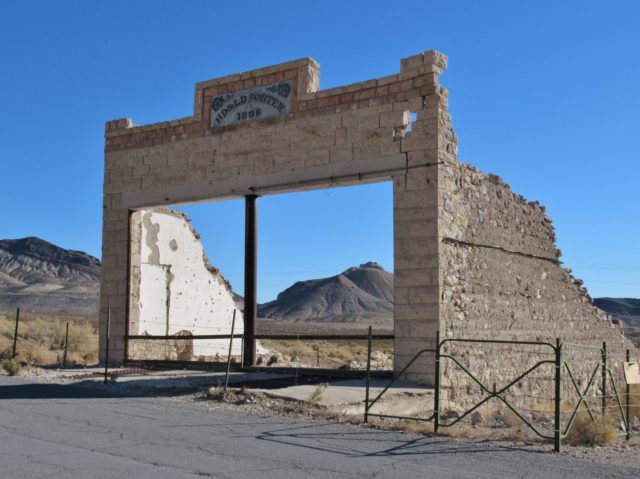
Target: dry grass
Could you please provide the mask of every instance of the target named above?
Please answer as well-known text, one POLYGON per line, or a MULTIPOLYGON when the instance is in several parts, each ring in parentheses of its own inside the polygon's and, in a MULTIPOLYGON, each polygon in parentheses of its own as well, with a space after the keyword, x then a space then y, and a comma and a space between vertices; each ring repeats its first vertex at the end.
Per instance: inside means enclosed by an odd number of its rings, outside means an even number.
MULTIPOLYGON (((266 348, 274 353, 280 353, 291 361, 305 367, 337 368, 348 365, 355 360, 364 369, 367 359, 367 340, 303 340, 304 335, 313 334, 338 335, 345 334, 358 334, 366 336, 368 325, 357 323, 335 323, 287 322, 260 319, 257 323, 258 334, 297 334, 301 335, 301 340, 261 340, 260 343, 266 348)), ((372 345, 372 351, 378 351, 393 354, 393 340, 373 340, 372 345)), ((382 326, 375 326, 373 334, 380 334, 392 333, 393 330, 382 326)), ((375 362, 371 364, 374 369, 379 366, 375 362)))
MULTIPOLYGON (((315 340, 311 341, 303 339, 299 340, 261 340, 260 342, 265 348, 274 353, 279 353, 304 367, 338 368, 342 366, 348 366, 353 362, 357 362, 360 368, 366 367, 367 355, 367 346, 366 341, 328 340, 315 340)), ((393 342, 389 340, 372 341, 372 351, 393 352, 393 342)), ((372 362, 372 369, 378 368, 376 363, 372 362)))
POLYGON ((595 415, 595 423, 591 418, 587 412, 584 410, 579 412, 566 438, 566 442, 571 445, 601 446, 613 444, 618 439, 616 424, 614 419, 610 417, 603 417, 599 415, 595 415))
MULTIPOLYGON (((98 341, 97 320, 93 319, 70 317, 58 317, 26 314, 21 317, 19 326, 16 359, 34 365, 53 365, 62 363, 65 339, 66 322, 69 322, 69 340, 67 356, 67 364, 84 365, 94 364, 98 362, 98 341)), ((15 324, 15 317, 7 314, 0 316, 0 358, 8 358, 12 355, 13 339, 15 324)))

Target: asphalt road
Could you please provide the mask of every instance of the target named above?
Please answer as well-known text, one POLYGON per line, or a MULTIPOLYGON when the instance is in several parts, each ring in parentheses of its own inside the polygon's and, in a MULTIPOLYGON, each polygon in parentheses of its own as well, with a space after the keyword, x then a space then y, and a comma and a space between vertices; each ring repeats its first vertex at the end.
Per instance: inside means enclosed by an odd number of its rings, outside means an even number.
POLYGON ((219 478, 359 477, 503 478, 640 478, 640 470, 595 464, 556 454, 393 432, 365 429, 346 425, 305 422, 278 417, 260 417, 161 398, 137 397, 117 397, 99 390, 80 387, 32 383, 24 379, 0 377, 0 478, 129 478, 173 479, 210 477, 219 478))

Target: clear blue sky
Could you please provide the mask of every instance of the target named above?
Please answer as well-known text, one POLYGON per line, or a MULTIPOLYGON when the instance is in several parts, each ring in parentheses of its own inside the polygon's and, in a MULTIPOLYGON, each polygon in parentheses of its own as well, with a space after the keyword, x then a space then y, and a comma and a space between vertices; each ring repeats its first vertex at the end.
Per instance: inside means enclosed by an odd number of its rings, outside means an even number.
MULTIPOLYGON (((640 121, 640 1, 463 1, 240 2, 186 1, 32 2, 0 2, 0 238, 38 236, 60 245, 100 256, 104 120, 128 116, 141 125, 191 115, 194 82, 311 55, 321 63, 321 89, 396 73, 400 58, 435 48, 449 55, 449 69, 440 80, 450 90, 450 108, 460 143, 459 159, 501 176, 518 192, 547 206, 556 226, 564 263, 585 281, 593 296, 640 296, 640 187, 640 121)), ((388 184, 369 187, 266 198, 261 201, 261 300, 269 299, 295 279, 334 274, 353 264, 372 259, 392 268, 390 192, 388 184), (349 203, 364 202, 365 214, 349 203)), ((231 203, 188 208, 213 260, 240 290, 242 263, 242 205, 231 203)))

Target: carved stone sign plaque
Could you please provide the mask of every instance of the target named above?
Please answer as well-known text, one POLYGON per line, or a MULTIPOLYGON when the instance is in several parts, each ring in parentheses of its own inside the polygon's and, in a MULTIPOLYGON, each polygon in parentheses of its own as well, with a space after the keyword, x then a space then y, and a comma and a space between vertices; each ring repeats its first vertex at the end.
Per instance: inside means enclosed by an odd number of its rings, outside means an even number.
POLYGON ((288 114, 291 108, 291 95, 292 91, 291 80, 265 85, 217 96, 212 98, 210 124, 211 128, 246 123, 263 119, 281 116, 288 114))

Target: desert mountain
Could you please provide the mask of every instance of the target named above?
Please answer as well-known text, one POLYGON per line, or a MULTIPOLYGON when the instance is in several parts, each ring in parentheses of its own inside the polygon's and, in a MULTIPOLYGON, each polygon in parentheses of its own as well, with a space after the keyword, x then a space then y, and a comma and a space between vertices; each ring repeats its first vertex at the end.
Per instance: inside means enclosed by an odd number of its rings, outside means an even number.
MULTIPOLYGON (((98 259, 81 251, 67 250, 35 237, 14 240, 0 240, 0 311, 15 311, 16 306, 26 311, 53 313, 94 315, 98 312, 101 263, 98 259)), ((365 321, 375 324, 391 324, 393 316, 393 274, 386 271, 376 263, 370 262, 348 269, 340 274, 331 277, 297 282, 279 294, 276 300, 260 305, 258 311, 260 317, 269 319, 295 321, 339 322, 365 321)), ((593 303, 629 328, 640 328, 640 299, 628 298, 595 298, 593 303)))
POLYGON ((12 240, 0 240, 0 310, 11 311, 18 307, 26 311, 46 313, 81 314, 96 314, 98 310, 98 300, 101 264, 98 259, 83 252, 64 249, 36 237, 12 240))
POLYGON ((594 298, 593 302, 595 306, 610 314, 613 318, 618 320, 628 328, 640 328, 640 299, 628 298, 614 298, 605 297, 601 298, 594 298))
POLYGON ((393 317, 393 274, 386 271, 376 263, 370 262, 348 269, 340 274, 331 277, 297 282, 279 294, 276 300, 258 306, 258 315, 263 318, 293 321, 345 322, 362 321, 379 324, 391 322, 393 317))

